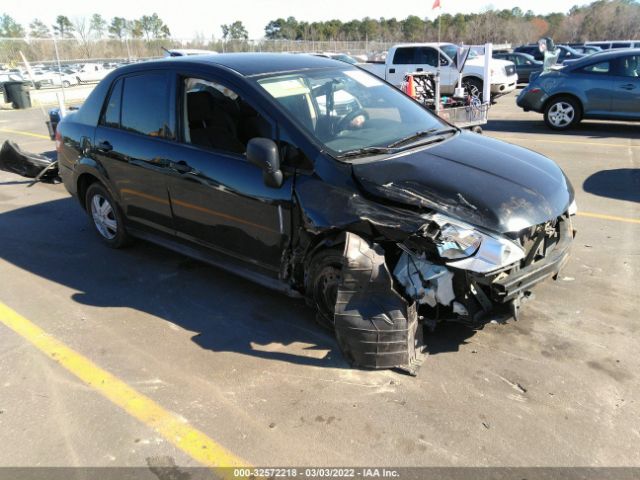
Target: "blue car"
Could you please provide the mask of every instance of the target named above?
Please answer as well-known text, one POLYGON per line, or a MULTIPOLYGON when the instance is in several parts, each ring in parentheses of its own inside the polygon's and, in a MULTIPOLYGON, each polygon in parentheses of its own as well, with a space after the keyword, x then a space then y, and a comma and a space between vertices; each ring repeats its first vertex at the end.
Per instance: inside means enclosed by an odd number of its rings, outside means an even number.
POLYGON ((640 48, 604 51, 585 57, 561 68, 533 76, 528 86, 522 90, 517 99, 517 105, 525 111, 533 111, 544 114, 544 120, 548 127, 554 130, 564 130, 574 127, 583 119, 640 120, 640 48))

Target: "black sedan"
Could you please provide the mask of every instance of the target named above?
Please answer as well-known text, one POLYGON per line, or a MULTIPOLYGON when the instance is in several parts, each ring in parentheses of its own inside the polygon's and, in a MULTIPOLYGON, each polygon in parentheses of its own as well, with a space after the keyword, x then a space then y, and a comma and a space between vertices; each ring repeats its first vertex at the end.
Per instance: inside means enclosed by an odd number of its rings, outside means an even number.
POLYGON ((398 90, 374 76, 344 62, 314 56, 275 54, 223 54, 153 61, 122 67, 109 74, 94 90, 80 109, 64 118, 56 131, 60 175, 67 190, 78 198, 99 238, 108 246, 119 249, 136 236, 188 254, 294 296, 304 296, 317 311, 320 323, 334 330, 342 352, 355 365, 372 368, 400 367, 412 371, 422 347, 423 328, 449 319, 479 326, 498 311, 517 314, 520 302, 538 282, 556 275, 566 260, 573 235, 570 215, 575 213, 574 191, 556 163, 531 151, 452 127, 398 90))
POLYGON ((543 62, 536 60, 533 56, 526 53, 519 52, 507 53, 499 52, 492 55, 495 58, 510 61, 514 63, 516 68, 516 72, 518 75, 518 83, 529 83, 530 77, 531 74, 541 72, 543 68, 543 62))

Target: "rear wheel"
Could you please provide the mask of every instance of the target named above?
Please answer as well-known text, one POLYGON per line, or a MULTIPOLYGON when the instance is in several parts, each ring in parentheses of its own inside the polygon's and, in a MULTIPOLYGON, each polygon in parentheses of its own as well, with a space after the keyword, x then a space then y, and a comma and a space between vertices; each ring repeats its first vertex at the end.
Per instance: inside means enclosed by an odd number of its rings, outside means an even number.
POLYGON ((570 97, 559 97, 551 100, 547 105, 544 112, 544 120, 547 126, 554 130, 565 130, 573 127, 580 122, 581 112, 581 108, 579 102, 570 97))
POLYGON ((329 249, 321 251, 315 255, 311 262, 306 276, 307 280, 306 290, 309 297, 316 309, 316 321, 324 327, 333 330, 334 328, 334 314, 338 290, 341 280, 342 263, 343 259, 342 251, 335 249, 329 249))
POLYGON ((69 81, 68 80, 64 80, 62 83, 62 86, 65 88, 69 88, 71 85, 69 81))
POLYGON ((125 229, 122 215, 118 206, 109 193, 101 183, 94 183, 89 186, 86 195, 86 209, 89 215, 95 230, 103 242, 112 248, 120 248, 129 243, 130 238, 125 229))

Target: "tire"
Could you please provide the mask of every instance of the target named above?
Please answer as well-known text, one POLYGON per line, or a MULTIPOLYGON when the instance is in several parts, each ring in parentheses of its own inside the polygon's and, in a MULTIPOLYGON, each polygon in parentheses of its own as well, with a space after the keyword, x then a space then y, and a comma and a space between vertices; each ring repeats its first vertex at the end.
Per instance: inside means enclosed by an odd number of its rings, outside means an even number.
POLYGON ((475 96, 481 100, 479 101, 483 101, 483 81, 473 77, 469 77, 462 80, 462 85, 467 95, 475 96))
POLYGON ((124 226, 123 216, 119 207, 112 197, 103 185, 97 182, 90 185, 86 192, 85 203, 87 213, 95 231, 103 242, 108 246, 115 249, 124 247, 130 242, 130 238, 124 226))
POLYGON ((338 287, 341 279, 341 274, 343 258, 342 251, 334 248, 319 251, 311 261, 306 276, 306 291, 310 302, 316 310, 316 321, 322 326, 330 330, 334 330, 334 313, 338 287))
POLYGON ((36 89, 36 90, 40 90, 42 86, 41 83, 38 82, 34 84, 36 89))
POLYGON ((72 85, 71 84, 68 80, 64 80, 62 83, 62 85, 64 88, 68 88, 72 85))
POLYGON ((548 102, 544 111, 544 121, 548 128, 560 131, 569 129, 574 127, 580 122, 582 113, 580 104, 576 99, 569 97, 557 97, 548 102))

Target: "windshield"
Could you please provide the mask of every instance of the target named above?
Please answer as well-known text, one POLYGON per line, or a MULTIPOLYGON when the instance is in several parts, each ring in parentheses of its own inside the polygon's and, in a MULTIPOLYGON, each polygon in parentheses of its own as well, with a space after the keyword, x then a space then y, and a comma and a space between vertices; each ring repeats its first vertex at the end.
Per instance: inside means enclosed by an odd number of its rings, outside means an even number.
MULTIPOLYGON (((451 59, 454 60, 456 59, 458 47, 455 45, 450 44, 440 45, 441 50, 451 59)), ((468 59, 473 59, 479 57, 479 53, 473 48, 470 48, 468 59)))
POLYGON ((449 126, 398 90, 375 77, 359 69, 325 69, 260 78, 258 82, 277 102, 293 116, 300 126, 304 128, 334 156, 339 156, 347 152, 373 147, 386 147, 400 140, 422 131, 436 131, 449 126))

